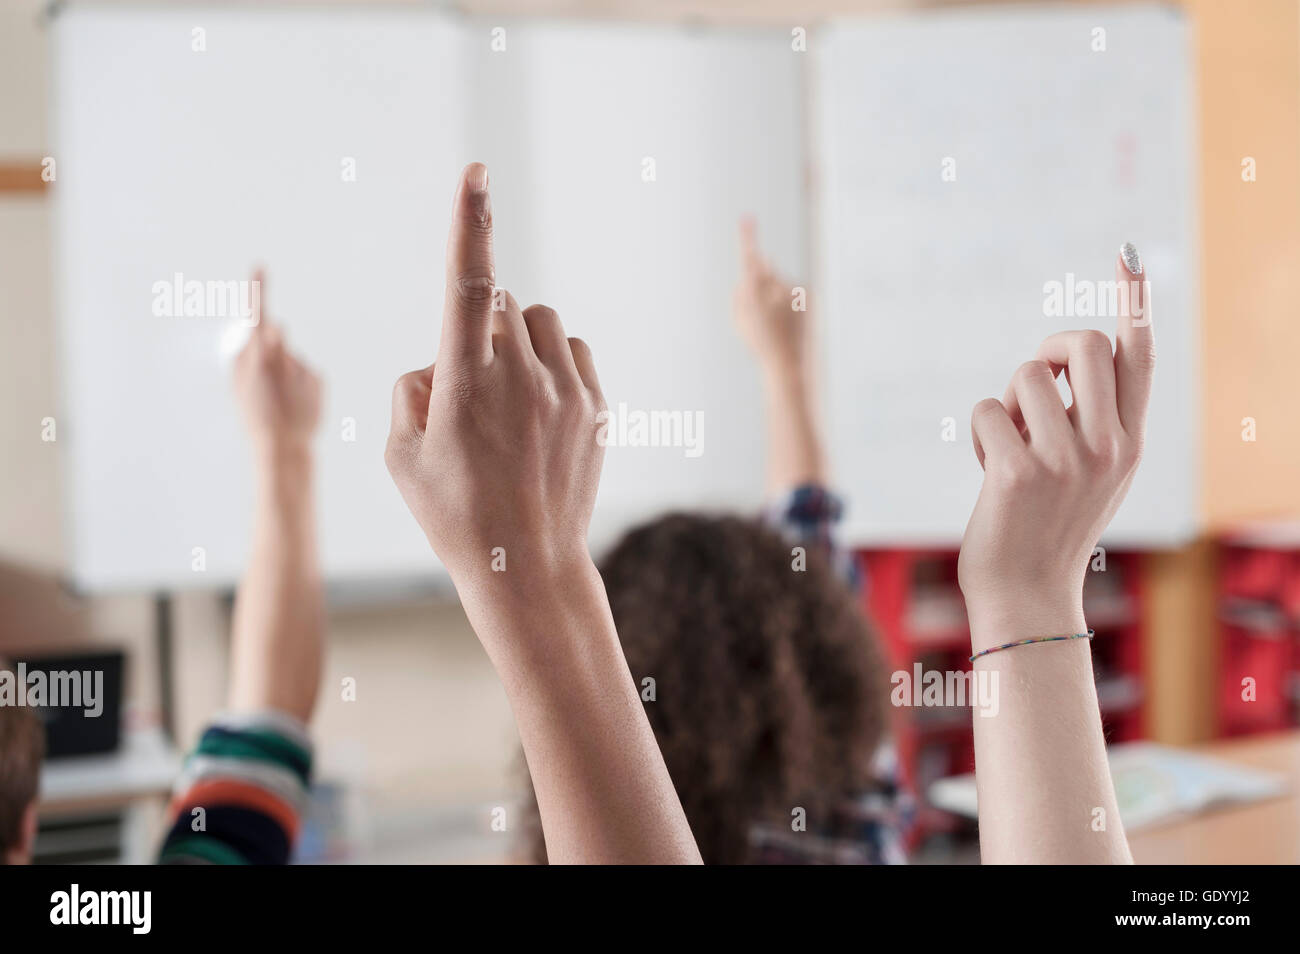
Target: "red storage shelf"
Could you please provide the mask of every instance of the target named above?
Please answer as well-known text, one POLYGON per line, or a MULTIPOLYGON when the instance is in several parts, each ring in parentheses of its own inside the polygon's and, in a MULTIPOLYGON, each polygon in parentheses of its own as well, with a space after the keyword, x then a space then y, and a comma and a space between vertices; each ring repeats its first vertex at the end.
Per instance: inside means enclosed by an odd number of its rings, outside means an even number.
POLYGON ((1219 628, 1218 691, 1219 732, 1226 736, 1276 731, 1300 724, 1300 525, 1283 523, 1256 524, 1224 538, 1219 548, 1218 597, 1219 628), (1254 698, 1243 698, 1246 678, 1253 680, 1254 698))
POLYGON ((1288 678, 1293 666, 1292 639, 1285 629, 1271 630, 1255 629, 1223 623, 1224 661, 1221 667, 1220 702, 1223 732, 1228 735, 1277 731, 1285 728, 1291 723, 1291 708, 1288 678), (1253 699, 1242 698, 1247 690, 1245 679, 1253 680, 1253 699))

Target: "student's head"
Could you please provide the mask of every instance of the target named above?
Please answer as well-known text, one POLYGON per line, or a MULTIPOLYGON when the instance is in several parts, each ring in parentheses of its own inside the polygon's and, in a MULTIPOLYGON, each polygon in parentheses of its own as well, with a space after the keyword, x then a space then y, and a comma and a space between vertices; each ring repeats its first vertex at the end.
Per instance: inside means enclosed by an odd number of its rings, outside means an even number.
MULTIPOLYGON (((24 864, 30 862, 36 836, 36 802, 41 764, 44 753, 44 729, 35 711, 31 707, 0 704, 0 864, 24 864)), ((8 664, 0 658, 0 671, 8 670, 8 664)))
MULTIPOLYGON (((868 786, 871 761, 883 728, 883 699, 888 683, 881 673, 870 633, 849 590, 820 555, 809 548, 805 570, 796 570, 792 546, 754 520, 673 514, 630 531, 600 565, 623 651, 705 863, 742 863, 750 859, 750 833, 758 824, 790 830, 793 808, 805 808, 810 833, 824 815, 868 786)), ((534 801, 524 812, 534 859, 546 859, 534 801)))

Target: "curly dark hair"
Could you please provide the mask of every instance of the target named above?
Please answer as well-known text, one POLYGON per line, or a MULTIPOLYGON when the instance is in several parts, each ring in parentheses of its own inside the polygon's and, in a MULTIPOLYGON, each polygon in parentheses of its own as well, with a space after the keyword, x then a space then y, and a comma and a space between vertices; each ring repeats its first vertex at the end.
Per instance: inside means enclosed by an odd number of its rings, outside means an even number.
MULTIPOLYGON (((656 697, 644 706, 705 863, 745 863, 751 859, 750 832, 756 824, 789 825, 793 806, 805 807, 810 830, 841 803, 869 786, 871 761, 883 730, 884 678, 872 634, 851 593, 820 552, 809 546, 805 571, 794 572, 791 545, 759 522, 734 516, 671 514, 630 531, 599 566, 624 651, 637 686, 652 676, 656 697)), ((531 858, 544 863, 547 855, 530 783, 522 817, 531 858)))

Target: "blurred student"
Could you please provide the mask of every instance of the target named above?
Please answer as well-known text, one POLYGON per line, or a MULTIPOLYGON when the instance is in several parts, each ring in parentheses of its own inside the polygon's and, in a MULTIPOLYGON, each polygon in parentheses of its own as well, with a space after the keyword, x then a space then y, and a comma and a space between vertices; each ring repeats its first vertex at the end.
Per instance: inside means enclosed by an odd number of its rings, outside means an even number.
POLYGON ((619 644, 604 587, 588 552, 586 538, 603 460, 597 415, 605 406, 590 350, 580 339, 567 338, 556 311, 538 304, 522 310, 511 295, 495 286, 492 215, 486 168, 475 162, 464 170, 454 199, 441 336, 436 362, 397 381, 386 460, 397 487, 456 586, 467 616, 502 681, 514 712, 553 862, 629 863, 687 863, 701 860, 619 644))
MULTIPOLYGON (((37 832, 37 807, 40 773, 45 747, 44 727, 35 709, 29 706, 0 704, 0 865, 23 865, 31 863, 37 832)), ((0 671, 12 673, 12 669, 4 659, 0 659, 0 671)))
MULTIPOLYGON (((619 636, 636 679, 653 678, 654 696, 643 703, 705 863, 896 863, 904 860, 901 837, 908 803, 892 778, 892 752, 885 743, 885 702, 891 685, 872 632, 854 597, 852 563, 834 542, 843 504, 830 488, 815 396, 810 315, 792 308, 791 285, 781 280, 757 250, 752 222, 741 227, 742 273, 734 295, 734 318, 758 365, 763 383, 770 506, 761 518, 672 513, 630 531, 600 563, 619 636)), ((527 829, 532 860, 547 859, 544 835, 534 824, 527 829)), ((525 816, 536 817, 531 799, 525 816)))
MULTIPOLYGON (((256 486, 253 544, 249 564, 237 592, 234 612, 228 711, 214 718, 186 761, 170 807, 171 826, 160 852, 161 863, 284 864, 289 860, 300 825, 313 760, 308 728, 321 677, 324 612, 314 521, 314 468, 311 443, 320 415, 321 385, 315 374, 286 348, 281 328, 257 314, 250 338, 235 364, 235 389, 253 450, 256 486)), ((265 303, 265 285, 259 272, 255 277, 265 303)))

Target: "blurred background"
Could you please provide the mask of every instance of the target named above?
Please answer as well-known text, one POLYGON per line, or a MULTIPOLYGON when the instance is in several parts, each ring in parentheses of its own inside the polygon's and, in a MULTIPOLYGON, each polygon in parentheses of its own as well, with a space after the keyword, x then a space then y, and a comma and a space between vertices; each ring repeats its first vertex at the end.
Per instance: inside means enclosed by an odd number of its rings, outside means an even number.
MULTIPOLYGON (((502 269, 529 300, 552 302, 597 353, 612 404, 702 412, 705 453, 610 454, 591 542, 598 551, 630 523, 670 506, 755 508, 763 501, 759 387, 726 321, 738 215, 755 213, 767 248, 784 272, 808 279, 823 332, 828 441, 839 484, 850 496, 849 539, 870 582, 864 601, 895 668, 962 669, 969 644, 956 579, 956 547, 978 483, 965 424, 973 401, 993 393, 1051 329, 1043 301, 1050 281, 1108 280, 1115 246, 1133 239, 1153 271, 1160 360, 1151 451, 1086 590, 1104 719, 1126 823, 1138 862, 1300 862, 1300 429, 1292 362, 1300 335, 1300 4, 1293 0, 1166 3, 651 2, 158 4, 13 0, 0 9, 0 654, 29 661, 70 653, 106 670, 120 732, 60 734, 43 775, 38 857, 45 861, 148 861, 181 755, 223 700, 232 593, 247 549, 248 462, 227 384, 231 323, 146 324, 156 279, 243 279, 256 261, 270 266, 270 310, 327 381, 321 508, 330 611, 326 673, 314 724, 319 780, 300 852, 303 861, 492 862, 515 858, 519 845, 490 826, 492 808, 516 804, 522 773, 511 715, 488 661, 381 467, 391 380, 428 360, 435 340, 449 187, 463 162, 483 158, 492 167, 502 269), (574 201, 618 225, 594 229, 573 213, 574 201), (355 678, 356 702, 336 689, 355 678)), ((897 710, 893 728, 902 774, 921 801, 910 844, 917 862, 976 861, 969 711, 897 710)), ((1063 323, 1108 328, 1114 320, 1082 311, 1063 323)))

